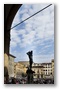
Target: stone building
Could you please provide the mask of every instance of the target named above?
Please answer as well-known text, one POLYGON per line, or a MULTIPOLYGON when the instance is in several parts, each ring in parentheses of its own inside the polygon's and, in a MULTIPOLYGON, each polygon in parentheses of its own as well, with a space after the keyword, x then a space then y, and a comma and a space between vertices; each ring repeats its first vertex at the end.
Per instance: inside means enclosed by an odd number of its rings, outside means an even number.
POLYGON ((33 66, 32 69, 35 73, 33 75, 34 78, 43 78, 43 66, 40 66, 36 65, 38 66, 33 66))
POLYGON ((14 77, 17 78, 22 78, 22 75, 26 75, 26 72, 27 68, 26 68, 29 64, 29 62, 27 61, 23 61, 19 62, 15 62, 14 65, 14 77))
POLYGON ((52 75, 54 79, 54 59, 52 59, 52 75))
POLYGON ((9 78, 12 77, 14 77, 14 60, 16 57, 10 54, 9 55, 9 62, 8 66, 9 78))
POLYGON ((43 66, 43 77, 46 78, 52 78, 52 63, 44 63, 40 64, 43 66))
POLYGON ((54 60, 50 61, 52 62, 46 63, 33 63, 33 67, 32 68, 34 72, 35 70, 34 77, 35 78, 53 78, 54 76, 54 60))
MULTIPOLYGON (((32 68, 32 70, 36 73, 33 74, 33 78, 53 78, 54 76, 54 60, 50 61, 52 62, 46 63, 34 63, 33 61, 32 68)), ((18 61, 20 62, 15 62, 14 69, 15 77, 17 78, 18 77, 22 77, 22 73, 26 74, 27 69, 29 66, 29 62, 27 61, 18 61)))

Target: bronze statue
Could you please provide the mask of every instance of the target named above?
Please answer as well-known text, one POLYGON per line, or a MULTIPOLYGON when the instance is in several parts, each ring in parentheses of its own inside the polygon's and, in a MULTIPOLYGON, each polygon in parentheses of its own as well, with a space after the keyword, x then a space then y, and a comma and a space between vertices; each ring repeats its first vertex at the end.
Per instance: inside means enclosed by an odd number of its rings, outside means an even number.
POLYGON ((28 51, 30 52, 27 52, 28 57, 29 57, 30 69, 32 68, 33 58, 32 59, 33 54, 32 56, 33 51, 28 51))
POLYGON ((35 73, 32 69, 33 57, 33 51, 29 51, 28 53, 27 51, 27 54, 29 58, 29 62, 30 66, 28 68, 26 72, 27 74, 27 82, 28 84, 32 84, 33 82, 33 73, 35 73))

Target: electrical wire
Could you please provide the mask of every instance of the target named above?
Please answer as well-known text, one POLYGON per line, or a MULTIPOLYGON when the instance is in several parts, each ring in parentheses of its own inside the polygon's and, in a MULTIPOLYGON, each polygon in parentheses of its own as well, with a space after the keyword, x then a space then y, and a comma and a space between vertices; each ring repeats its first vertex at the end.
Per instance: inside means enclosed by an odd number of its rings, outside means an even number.
POLYGON ((45 9, 51 6, 53 4, 49 4, 49 5, 40 10, 34 14, 22 21, 14 26, 10 28, 10 30, 16 27, 27 20, 39 13, 45 9))

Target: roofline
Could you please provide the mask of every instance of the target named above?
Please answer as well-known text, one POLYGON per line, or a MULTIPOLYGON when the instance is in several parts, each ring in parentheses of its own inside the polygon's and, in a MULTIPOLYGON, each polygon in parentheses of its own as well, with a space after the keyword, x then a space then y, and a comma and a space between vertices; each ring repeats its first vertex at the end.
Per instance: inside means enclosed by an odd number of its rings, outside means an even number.
POLYGON ((8 55, 11 56, 15 58, 17 58, 11 54, 8 55))
POLYGON ((43 64, 52 64, 50 63, 40 63, 43 64))
POLYGON ((43 68, 43 66, 32 66, 32 68, 43 68))

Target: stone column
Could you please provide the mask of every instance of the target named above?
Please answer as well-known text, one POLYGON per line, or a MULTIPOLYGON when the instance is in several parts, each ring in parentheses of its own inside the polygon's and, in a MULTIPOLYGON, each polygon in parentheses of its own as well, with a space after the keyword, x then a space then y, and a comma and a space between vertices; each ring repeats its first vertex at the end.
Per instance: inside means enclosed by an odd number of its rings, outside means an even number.
POLYGON ((8 32, 7 29, 6 32, 4 34, 4 80, 5 78, 7 84, 8 80, 8 75, 9 77, 8 68, 8 63, 9 59, 8 61, 9 57, 9 52, 10 40, 10 30, 8 34, 8 32))

